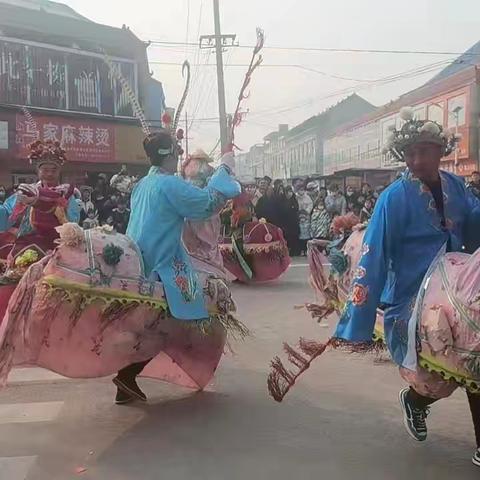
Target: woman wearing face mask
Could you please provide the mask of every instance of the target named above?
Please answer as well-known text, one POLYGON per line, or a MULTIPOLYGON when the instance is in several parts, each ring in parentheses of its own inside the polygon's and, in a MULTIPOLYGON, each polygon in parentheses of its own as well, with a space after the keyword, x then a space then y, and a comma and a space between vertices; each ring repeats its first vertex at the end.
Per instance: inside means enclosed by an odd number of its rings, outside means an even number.
POLYGON ((347 203, 355 203, 357 199, 357 196, 352 186, 348 186, 346 189, 346 197, 347 203))

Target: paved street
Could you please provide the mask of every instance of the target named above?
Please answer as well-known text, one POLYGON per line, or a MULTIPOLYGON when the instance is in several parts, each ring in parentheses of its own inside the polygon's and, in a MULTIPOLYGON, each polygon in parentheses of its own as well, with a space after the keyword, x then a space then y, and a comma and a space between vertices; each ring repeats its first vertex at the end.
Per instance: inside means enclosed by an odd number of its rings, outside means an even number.
POLYGON ((253 287, 235 285, 235 296, 240 308, 240 316, 253 332, 253 337, 243 344, 235 345, 235 354, 224 359, 214 385, 206 392, 199 394, 145 380, 140 381, 151 399, 148 404, 123 407, 113 405, 114 388, 109 379, 90 381, 70 381, 37 369, 15 370, 10 387, 0 393, 0 480, 63 480, 79 478, 97 480, 290 480, 367 478, 371 480, 423 480, 478 479, 480 471, 470 463, 474 442, 465 396, 460 392, 453 398, 435 406, 429 419, 429 441, 421 446, 414 443, 404 432, 396 397, 402 384, 393 364, 374 364, 373 359, 330 352, 318 361, 280 406, 268 397, 266 385, 269 360, 280 351, 283 339, 293 342, 300 336, 326 338, 330 331, 315 324, 303 310, 294 310, 293 306, 312 299, 305 265, 294 265, 284 278, 275 283, 253 287))

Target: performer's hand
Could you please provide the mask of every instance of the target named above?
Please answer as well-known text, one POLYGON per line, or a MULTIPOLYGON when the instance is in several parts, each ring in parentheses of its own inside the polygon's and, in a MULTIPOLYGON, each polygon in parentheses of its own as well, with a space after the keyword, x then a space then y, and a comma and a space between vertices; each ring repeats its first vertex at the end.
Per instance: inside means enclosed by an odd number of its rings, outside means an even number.
POLYGON ((17 194, 16 198, 19 203, 24 205, 29 206, 33 205, 36 201, 37 199, 36 197, 28 196, 22 193, 17 193, 17 194))
POLYGON ((232 174, 234 174, 235 170, 235 158, 233 152, 229 152, 225 154, 224 154, 221 159, 221 165, 224 165, 228 167, 232 174))

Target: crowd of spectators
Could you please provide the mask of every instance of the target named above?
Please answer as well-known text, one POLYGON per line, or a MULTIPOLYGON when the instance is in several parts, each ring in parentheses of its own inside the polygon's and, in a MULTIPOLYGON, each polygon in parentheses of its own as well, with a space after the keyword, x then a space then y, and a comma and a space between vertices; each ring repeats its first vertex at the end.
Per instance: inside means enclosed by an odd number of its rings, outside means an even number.
POLYGON ((372 214, 376 201, 383 190, 384 186, 373 189, 369 184, 365 183, 358 190, 351 186, 346 187, 345 192, 336 184, 332 184, 327 187, 321 187, 317 181, 294 180, 291 185, 286 185, 283 180, 273 180, 266 176, 258 182, 253 201, 257 218, 263 218, 282 229, 292 256, 306 255, 308 241, 312 239, 331 239, 331 228, 332 220, 337 216, 341 216, 351 213, 355 214, 361 222, 368 222, 372 214))

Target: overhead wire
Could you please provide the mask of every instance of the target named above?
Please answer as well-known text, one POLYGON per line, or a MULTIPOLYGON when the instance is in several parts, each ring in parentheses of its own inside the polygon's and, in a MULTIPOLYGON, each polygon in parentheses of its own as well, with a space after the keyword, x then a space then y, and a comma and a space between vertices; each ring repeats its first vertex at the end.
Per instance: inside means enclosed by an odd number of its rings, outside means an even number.
MULTIPOLYGON (((374 82, 366 82, 362 84, 353 85, 346 88, 334 91, 324 96, 316 97, 311 97, 288 107, 275 107, 261 111, 253 112, 250 115, 254 117, 260 117, 269 115, 276 115, 289 112, 312 104, 317 101, 324 100, 344 94, 352 93, 358 91, 377 85, 383 85, 408 78, 411 78, 431 72, 443 67, 437 63, 430 65, 430 68, 426 68, 428 65, 397 74, 378 79, 374 82)), ((443 62, 446 63, 455 63, 450 61, 448 62, 443 62)))
MULTIPOLYGON (((347 48, 314 47, 290 46, 284 46, 266 45, 264 49, 291 51, 305 51, 320 52, 343 53, 361 53, 384 54, 402 54, 437 55, 463 55, 480 56, 480 52, 460 52, 446 51, 424 50, 392 49, 369 49, 347 48)), ((156 45, 185 45, 185 42, 162 41, 158 40, 150 40, 151 44, 156 45)), ((236 48, 245 48, 250 49, 254 48, 254 45, 245 45, 237 44, 236 48)), ((188 46, 196 46, 196 44, 188 42, 188 46)))
MULTIPOLYGON (((335 79, 338 79, 347 81, 364 82, 377 83, 378 79, 355 78, 343 76, 315 69, 312 65, 290 64, 262 64, 259 68, 296 68, 317 74, 335 79)), ((452 62, 452 60, 444 60, 413 69, 412 72, 420 68, 439 66, 445 65, 452 62)), ((175 62, 162 62, 153 60, 149 63, 173 66, 178 66, 182 64, 175 62)), ((248 67, 248 64, 229 64, 228 67, 248 67)), ((215 67, 217 64, 211 64, 207 66, 215 67)), ((204 65, 196 65, 199 66, 206 66, 204 65)))

